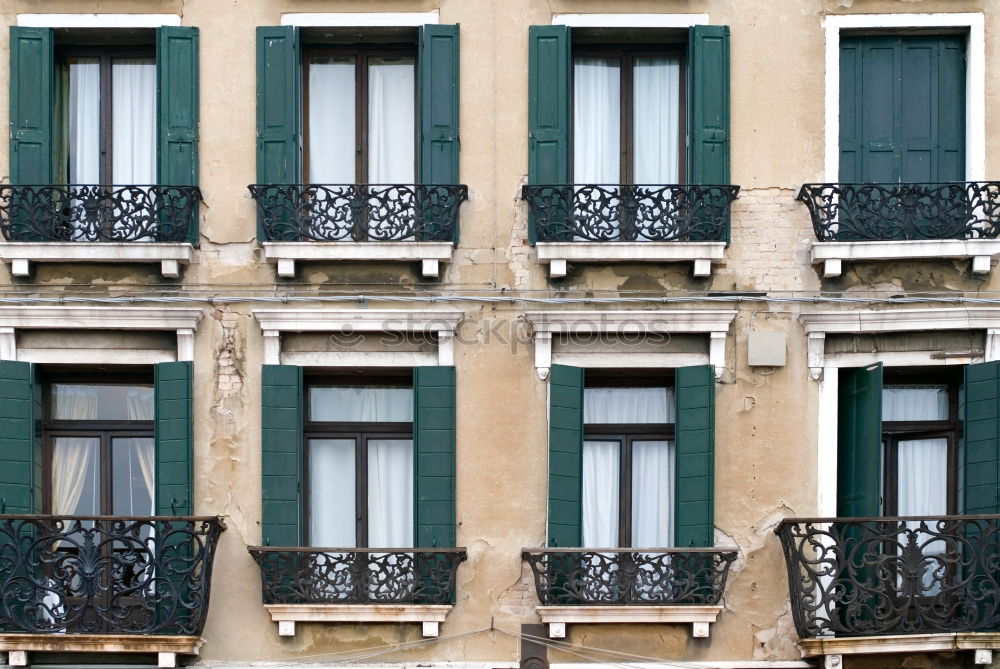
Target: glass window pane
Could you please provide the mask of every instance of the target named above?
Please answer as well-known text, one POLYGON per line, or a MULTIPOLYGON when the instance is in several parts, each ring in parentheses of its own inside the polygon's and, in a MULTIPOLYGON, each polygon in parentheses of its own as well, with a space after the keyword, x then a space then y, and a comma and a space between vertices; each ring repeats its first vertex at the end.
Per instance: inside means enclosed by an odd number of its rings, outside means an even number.
POLYGON ((413 546, 413 442, 409 439, 370 439, 368 443, 368 543, 370 547, 383 548, 407 548, 413 546))
POLYGON ((651 440, 647 441, 634 441, 632 445, 632 511, 631 546, 644 548, 669 547, 673 545, 674 487, 673 483, 674 461, 673 442, 651 440))
POLYGON ((101 484, 100 469, 100 439, 96 437, 54 437, 53 441, 52 470, 52 507, 54 515, 97 515, 101 514, 100 499, 101 484))
POLYGON ((620 184, 620 129, 621 125, 620 94, 621 65, 618 59, 608 58, 578 57, 573 59, 573 107, 574 111, 573 170, 574 183, 586 184, 620 184))
POLYGON ((600 548, 616 547, 619 543, 619 511, 620 441, 593 441, 587 440, 583 445, 582 537, 583 547, 600 548))
POLYGON ((410 184, 415 182, 415 59, 411 57, 374 57, 369 59, 368 78, 368 182, 374 184, 410 184))
POLYGON ((154 475, 154 440, 150 437, 133 437, 112 439, 112 514, 124 516, 148 516, 156 514, 153 507, 154 475))
POLYGON ((883 387, 882 396, 882 421, 924 421, 947 420, 949 414, 948 387, 944 385, 888 385, 883 387))
POLYGON ((679 182, 680 128, 680 65, 678 57, 635 58, 633 79, 634 83, 634 181, 638 184, 673 184, 679 182))
POLYGON ((97 59, 73 59, 68 62, 69 72, 68 116, 69 148, 69 182, 73 184, 98 184, 100 180, 100 67, 97 59))
POLYGON ((355 456, 355 441, 351 439, 310 439, 308 443, 309 451, 309 499, 310 545, 320 547, 353 547, 356 543, 355 456))
POLYGON ((112 60, 112 180, 115 185, 151 185, 156 183, 156 69, 155 60, 150 57, 112 60))
POLYGON ((413 388, 374 386, 314 386, 309 388, 309 420, 314 421, 343 422, 413 422, 413 388))
POLYGON ((308 150, 309 170, 308 179, 310 183, 323 184, 355 184, 356 131, 355 100, 355 59, 348 57, 313 57, 308 62, 308 105, 309 139, 308 150))
POLYGON ((638 424, 649 423, 668 424, 674 422, 674 395, 672 389, 663 387, 647 387, 633 388, 624 387, 620 388, 585 388, 584 393, 584 424, 638 424))
POLYGON ((897 514, 903 516, 924 516, 945 515, 947 511, 947 477, 948 471, 947 450, 947 438, 933 438, 904 441, 898 443, 898 493, 897 514))
POLYGON ((154 420, 154 395, 152 386, 117 385, 53 384, 50 389, 52 418, 58 420, 120 420, 125 421, 154 420))

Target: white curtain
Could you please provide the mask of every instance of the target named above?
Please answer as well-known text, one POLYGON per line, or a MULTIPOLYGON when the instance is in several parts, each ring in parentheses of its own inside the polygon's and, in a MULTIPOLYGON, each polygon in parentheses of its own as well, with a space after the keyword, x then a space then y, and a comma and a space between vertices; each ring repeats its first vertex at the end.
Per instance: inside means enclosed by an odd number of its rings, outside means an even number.
POLYGON ((309 479, 310 492, 309 507, 310 531, 309 535, 311 545, 321 547, 351 547, 356 545, 355 441, 351 439, 311 439, 309 443, 309 479))
POLYGON ((898 442, 898 516, 926 516, 945 515, 947 511, 947 438, 933 438, 898 442))
POLYGON ((413 393, 411 388, 360 387, 327 387, 315 386, 310 389, 310 419, 314 421, 347 422, 413 422, 413 393))
POLYGON ((632 546, 639 548, 656 548, 673 546, 674 450, 672 441, 634 441, 632 447, 632 546))
POLYGON ((921 421, 948 420, 948 393, 947 386, 919 385, 910 386, 885 386, 882 391, 882 421, 921 421))
POLYGON ((573 84, 574 103, 573 168, 573 179, 576 184, 620 184, 620 64, 618 60, 609 58, 579 57, 574 59, 573 84))
POLYGON ((676 184, 679 180, 680 68, 679 59, 675 57, 658 57, 654 58, 636 58, 634 62, 634 110, 633 114, 634 160, 634 183, 639 184, 676 184))
POLYGON ((368 441, 368 542, 370 547, 395 548, 413 547, 413 441, 408 439, 373 439, 368 441))
POLYGON ((591 548, 616 547, 619 543, 618 531, 619 501, 619 473, 620 443, 616 441, 585 441, 583 445, 582 498, 582 533, 583 547, 591 548))
POLYGON ((355 129, 356 125, 355 110, 355 62, 353 58, 318 58, 309 63, 309 170, 308 181, 315 184, 352 184, 356 182, 355 167, 356 146, 355 129))
POLYGON ((69 63, 69 183, 74 184, 98 184, 100 180, 100 67, 96 59, 82 59, 69 63))
POLYGON ((368 71, 369 102, 368 119, 368 182, 374 184, 410 184, 415 182, 415 63, 413 58, 370 58, 368 71))
POLYGON ((674 405, 674 397, 672 389, 661 387, 639 388, 585 388, 584 393, 584 424, 599 424, 616 423, 623 424, 646 423, 673 423, 675 410, 674 405))
POLYGON ((112 121, 113 167, 112 182, 118 185, 148 185, 156 183, 156 68, 154 59, 117 59, 112 62, 112 121))
POLYGON ((99 438, 89 437, 58 437, 53 440, 53 513, 57 515, 96 515, 100 512, 99 495, 101 484, 98 464, 100 443, 99 438))

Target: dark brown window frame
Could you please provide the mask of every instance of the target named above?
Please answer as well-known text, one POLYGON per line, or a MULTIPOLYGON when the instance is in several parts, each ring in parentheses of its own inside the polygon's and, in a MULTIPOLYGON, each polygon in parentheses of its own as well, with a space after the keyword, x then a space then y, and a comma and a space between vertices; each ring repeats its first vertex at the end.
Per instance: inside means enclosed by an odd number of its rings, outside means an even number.
MULTIPOLYGON (((62 63, 75 59, 98 59, 100 69, 100 133, 99 142, 100 164, 100 186, 107 188, 113 187, 113 102, 112 61, 120 59, 137 58, 147 58, 156 59, 156 45, 142 46, 137 45, 117 46, 57 46, 55 50, 56 63, 62 63)), ((56 111, 60 124, 68 124, 68 100, 65 100, 63 109, 56 111)), ((64 168, 67 181, 69 176, 68 165, 60 167, 61 172, 64 168)))
MULTIPOLYGON (((414 111, 418 112, 419 100, 419 72, 418 51, 416 45, 361 44, 348 46, 312 45, 303 49, 303 88, 303 178, 307 183, 311 157, 309 153, 310 119, 309 67, 312 59, 319 58, 354 57, 355 79, 355 184, 365 184, 369 182, 368 165, 368 68, 370 58, 391 57, 412 57, 414 61, 414 111)), ((415 150, 417 146, 419 114, 414 113, 413 141, 415 150)), ((414 176, 418 171, 419 154, 414 150, 414 176)))
MULTIPOLYGON (((311 453, 310 442, 315 439, 353 439, 355 447, 355 548, 397 548, 401 547, 368 546, 368 441, 375 439, 406 439, 413 440, 413 422, 341 422, 308 420, 311 413, 311 387, 378 387, 409 388, 412 392, 412 373, 407 377, 401 372, 386 370, 376 376, 310 376, 305 379, 305 413, 302 462, 300 479, 303 492, 303 541, 306 546, 311 545, 310 528, 312 512, 311 505, 311 482, 310 471, 311 453)), ((345 547, 323 547, 328 548, 349 548, 345 547)))
POLYGON ((99 373, 100 377, 82 371, 45 375, 42 382, 43 414, 42 428, 43 468, 43 491, 42 512, 48 514, 53 513, 53 475, 54 439, 60 437, 100 438, 100 463, 101 488, 99 492, 100 515, 113 515, 112 440, 122 438, 154 438, 154 420, 130 421, 92 420, 57 420, 52 417, 52 385, 69 384, 100 386, 114 386, 125 385, 153 387, 152 374, 126 373, 99 373))
POLYGON ((953 515, 959 513, 958 496, 958 458, 959 443, 962 433, 962 422, 959 415, 958 393, 961 382, 960 367, 946 368, 923 368, 886 369, 882 387, 908 385, 945 385, 948 390, 948 419, 941 421, 882 421, 882 442, 884 448, 882 474, 882 504, 883 516, 898 516, 898 442, 907 440, 942 437, 947 439, 947 468, 946 477, 947 503, 946 514, 953 515))
POLYGON ((687 70, 686 50, 683 44, 669 45, 653 48, 648 44, 573 44, 570 62, 570 99, 571 103, 570 126, 570 156, 574 155, 573 119, 575 115, 575 83, 573 75, 576 57, 617 58, 620 62, 620 184, 634 184, 634 166, 635 140, 633 128, 634 62, 636 58, 653 57, 678 57, 681 76, 679 78, 678 163, 678 183, 684 184, 686 180, 686 129, 687 117, 686 104, 687 88, 685 75, 687 70))
MULTIPOLYGON (((646 423, 622 424, 585 423, 583 427, 583 441, 619 441, 619 496, 618 547, 627 548, 632 546, 631 526, 632 496, 632 454, 634 441, 663 441, 676 442, 676 423, 646 423)), ((599 388, 631 388, 648 387, 665 388, 674 392, 673 370, 640 369, 636 370, 613 370, 587 369, 585 373, 584 389, 599 388)))

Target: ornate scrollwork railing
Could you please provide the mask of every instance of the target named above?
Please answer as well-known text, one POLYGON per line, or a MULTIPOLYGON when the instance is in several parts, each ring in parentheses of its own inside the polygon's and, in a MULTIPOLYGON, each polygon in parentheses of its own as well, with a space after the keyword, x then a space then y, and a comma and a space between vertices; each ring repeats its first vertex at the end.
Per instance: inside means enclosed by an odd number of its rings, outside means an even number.
POLYGON ((522 199, 527 201, 538 242, 633 242, 654 241, 659 242, 728 241, 730 205, 738 196, 739 186, 727 185, 568 185, 531 185, 522 187, 522 199))
POLYGON ((200 190, 193 186, 136 185, 107 187, 94 185, 0 185, 0 230, 7 241, 68 242, 194 242, 196 204, 201 200, 200 190))
POLYGON ((258 221, 266 241, 326 242, 337 241, 458 241, 458 206, 467 199, 467 187, 463 185, 382 185, 348 184, 340 185, 295 184, 291 185, 249 185, 250 194, 257 201, 258 221))
POLYGON ((894 184, 804 184, 796 197, 809 209, 816 237, 820 241, 938 240, 951 239, 992 239, 1000 235, 1000 182, 954 182, 933 184, 906 183, 894 184))
POLYGON ((0 516, 0 633, 92 633, 195 636, 202 632, 208 608, 213 558, 224 523, 217 517, 98 517, 0 516))
POLYGON ((794 621, 800 637, 898 635, 905 634, 1000 631, 1000 516, 944 516, 927 518, 787 519, 776 530, 784 551, 789 580, 794 621))
POLYGON ((531 567, 539 600, 544 605, 712 605, 719 603, 724 591, 730 565, 736 558, 736 552, 707 549, 524 549, 521 556, 531 567))
POLYGON ((394 549, 249 547, 249 551, 261 569, 263 603, 269 604, 449 604, 453 598, 457 568, 467 557, 466 548, 436 549, 394 549))

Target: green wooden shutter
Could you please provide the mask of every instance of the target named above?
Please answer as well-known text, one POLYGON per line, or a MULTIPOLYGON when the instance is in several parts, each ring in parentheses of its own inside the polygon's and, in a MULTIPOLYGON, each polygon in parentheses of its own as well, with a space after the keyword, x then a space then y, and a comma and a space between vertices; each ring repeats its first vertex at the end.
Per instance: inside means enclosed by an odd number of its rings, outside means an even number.
POLYGON ((154 430, 155 440, 155 506, 157 515, 193 515, 193 413, 192 400, 193 362, 167 362, 154 365, 155 408, 154 430))
POLYGON ((966 366, 965 371, 964 447, 962 469, 963 507, 962 512, 968 514, 1000 514, 1000 421, 1000 362, 993 362, 966 366))
MULTIPOLYGON (((528 175, 529 183, 534 185, 565 184, 570 183, 570 128, 571 121, 570 28, 562 25, 529 26, 529 158, 528 175)), ((536 242, 535 226, 533 220, 529 225, 529 242, 536 242)))
POLYGON ((919 182, 964 181, 965 109, 965 44, 962 36, 859 36, 842 38, 840 54, 840 182, 919 182))
POLYGON ((730 119, 729 26, 699 25, 690 28, 688 42, 688 129, 687 184, 728 184, 730 180, 730 119))
POLYGON ((455 423, 456 383, 455 367, 450 366, 431 366, 414 368, 414 547, 452 547, 456 545, 455 511, 455 458, 456 446, 455 423))
POLYGON ((54 74, 52 30, 45 28, 10 27, 10 179, 13 184, 52 184, 52 131, 54 74))
POLYGON ((418 62, 419 66, 420 184, 459 184, 459 25, 424 25, 420 31, 418 62))
POLYGON ((303 515, 300 479, 302 471, 303 443, 303 414, 304 408, 302 367, 289 365, 263 365, 262 373, 262 545, 295 547, 302 545, 302 519, 303 515))
MULTIPOLYGON (((157 125, 158 147, 158 181, 159 185, 198 186, 199 77, 199 28, 170 26, 157 28, 157 125)), ((197 204, 188 228, 188 241, 193 244, 199 241, 197 204)))
POLYGON ((257 27, 257 181, 261 184, 289 184, 300 183, 302 170, 301 51, 298 28, 293 26, 257 27))
POLYGON ((675 487, 675 545, 679 547, 711 547, 714 543, 714 441, 715 419, 714 411, 715 385, 714 366, 706 365, 677 368, 675 385, 676 405, 675 487))
POLYGON ((0 435, 0 514, 29 514, 41 512, 42 467, 40 429, 41 414, 39 385, 35 382, 33 366, 29 363, 5 360, 0 362, 0 422, 4 426, 0 435))
POLYGON ((553 364, 550 373, 549 402, 549 488, 548 511, 548 546, 553 547, 579 547, 582 543, 582 470, 584 370, 580 368, 553 364))
POLYGON ((881 451, 882 401, 882 384, 883 370, 881 362, 868 367, 840 370, 839 384, 837 498, 837 517, 871 517, 883 514, 880 496, 882 470, 881 451))

